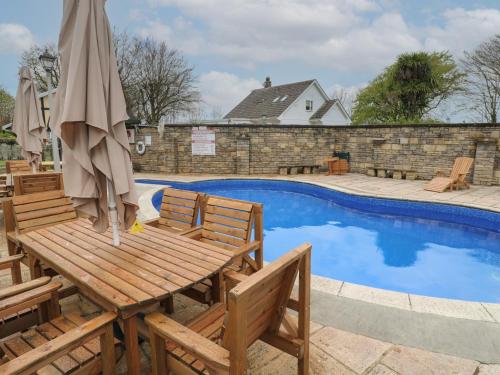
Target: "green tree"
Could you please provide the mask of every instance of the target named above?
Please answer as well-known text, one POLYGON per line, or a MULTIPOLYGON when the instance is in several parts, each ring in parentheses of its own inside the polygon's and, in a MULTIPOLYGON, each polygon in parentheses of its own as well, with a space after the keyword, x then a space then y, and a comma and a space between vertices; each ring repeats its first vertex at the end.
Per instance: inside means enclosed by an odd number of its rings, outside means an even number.
POLYGON ((386 68, 384 72, 378 76, 365 88, 358 93, 353 108, 353 124, 378 124, 435 122, 429 114, 451 96, 461 91, 463 86, 464 74, 459 71, 451 55, 447 52, 436 52, 432 53, 420 52, 400 55, 395 63, 386 68))
POLYGON ((14 110, 15 100, 7 91, 0 87, 0 126, 10 123, 12 121, 14 110))

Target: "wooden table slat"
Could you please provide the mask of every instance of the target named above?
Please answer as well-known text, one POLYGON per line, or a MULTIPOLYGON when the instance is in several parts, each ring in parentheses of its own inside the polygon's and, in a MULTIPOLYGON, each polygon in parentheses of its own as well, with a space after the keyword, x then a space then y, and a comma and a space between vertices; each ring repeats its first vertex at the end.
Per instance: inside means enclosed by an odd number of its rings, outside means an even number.
MULTIPOLYGON (((190 263, 172 256, 168 254, 164 254, 159 246, 156 245, 150 246, 128 240, 126 244, 122 243, 118 249, 127 252, 132 253, 140 259, 146 259, 149 261, 159 265, 167 270, 188 280, 189 280, 189 284, 194 283, 200 279, 200 277, 208 272, 206 269, 201 272, 196 272, 196 266, 192 267, 193 263, 190 263)), ((103 234, 103 236, 107 242, 112 241, 112 235, 107 233, 103 234)), ((186 285, 184 282, 180 285, 186 285)))

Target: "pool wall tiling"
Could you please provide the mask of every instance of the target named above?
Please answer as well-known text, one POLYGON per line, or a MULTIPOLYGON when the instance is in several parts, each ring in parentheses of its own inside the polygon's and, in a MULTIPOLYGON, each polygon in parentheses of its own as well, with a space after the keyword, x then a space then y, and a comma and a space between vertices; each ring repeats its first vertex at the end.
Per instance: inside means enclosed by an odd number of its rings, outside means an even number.
MULTIPOLYGON (((208 189, 226 188, 229 184, 233 188, 282 190, 310 195, 322 199, 330 200, 339 205, 371 213, 403 216, 429 220, 436 220, 450 223, 466 225, 500 233, 500 214, 495 212, 456 205, 395 199, 379 198, 350 194, 324 187, 302 182, 294 182, 277 180, 257 179, 229 179, 207 180, 192 182, 180 182, 144 179, 137 179, 136 182, 171 186, 180 189, 189 189, 194 183, 199 190, 208 189)), ((161 198, 161 192, 153 197, 153 205, 157 206, 161 198)))

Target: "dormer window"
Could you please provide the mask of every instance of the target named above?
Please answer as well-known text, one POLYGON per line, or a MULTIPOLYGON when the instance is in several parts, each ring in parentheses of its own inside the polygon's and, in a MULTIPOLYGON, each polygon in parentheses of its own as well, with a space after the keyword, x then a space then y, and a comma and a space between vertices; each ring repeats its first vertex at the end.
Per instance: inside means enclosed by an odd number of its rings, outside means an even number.
POLYGON ((311 100, 306 100, 306 111, 308 112, 312 112, 313 110, 313 101, 311 100))

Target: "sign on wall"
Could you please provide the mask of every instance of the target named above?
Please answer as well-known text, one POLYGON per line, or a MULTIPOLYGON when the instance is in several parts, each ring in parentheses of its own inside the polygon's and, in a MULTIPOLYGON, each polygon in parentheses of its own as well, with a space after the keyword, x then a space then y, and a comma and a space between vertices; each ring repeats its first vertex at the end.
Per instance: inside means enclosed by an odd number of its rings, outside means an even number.
POLYGON ((192 127, 192 155, 200 155, 211 156, 215 155, 215 131, 206 127, 192 127))

